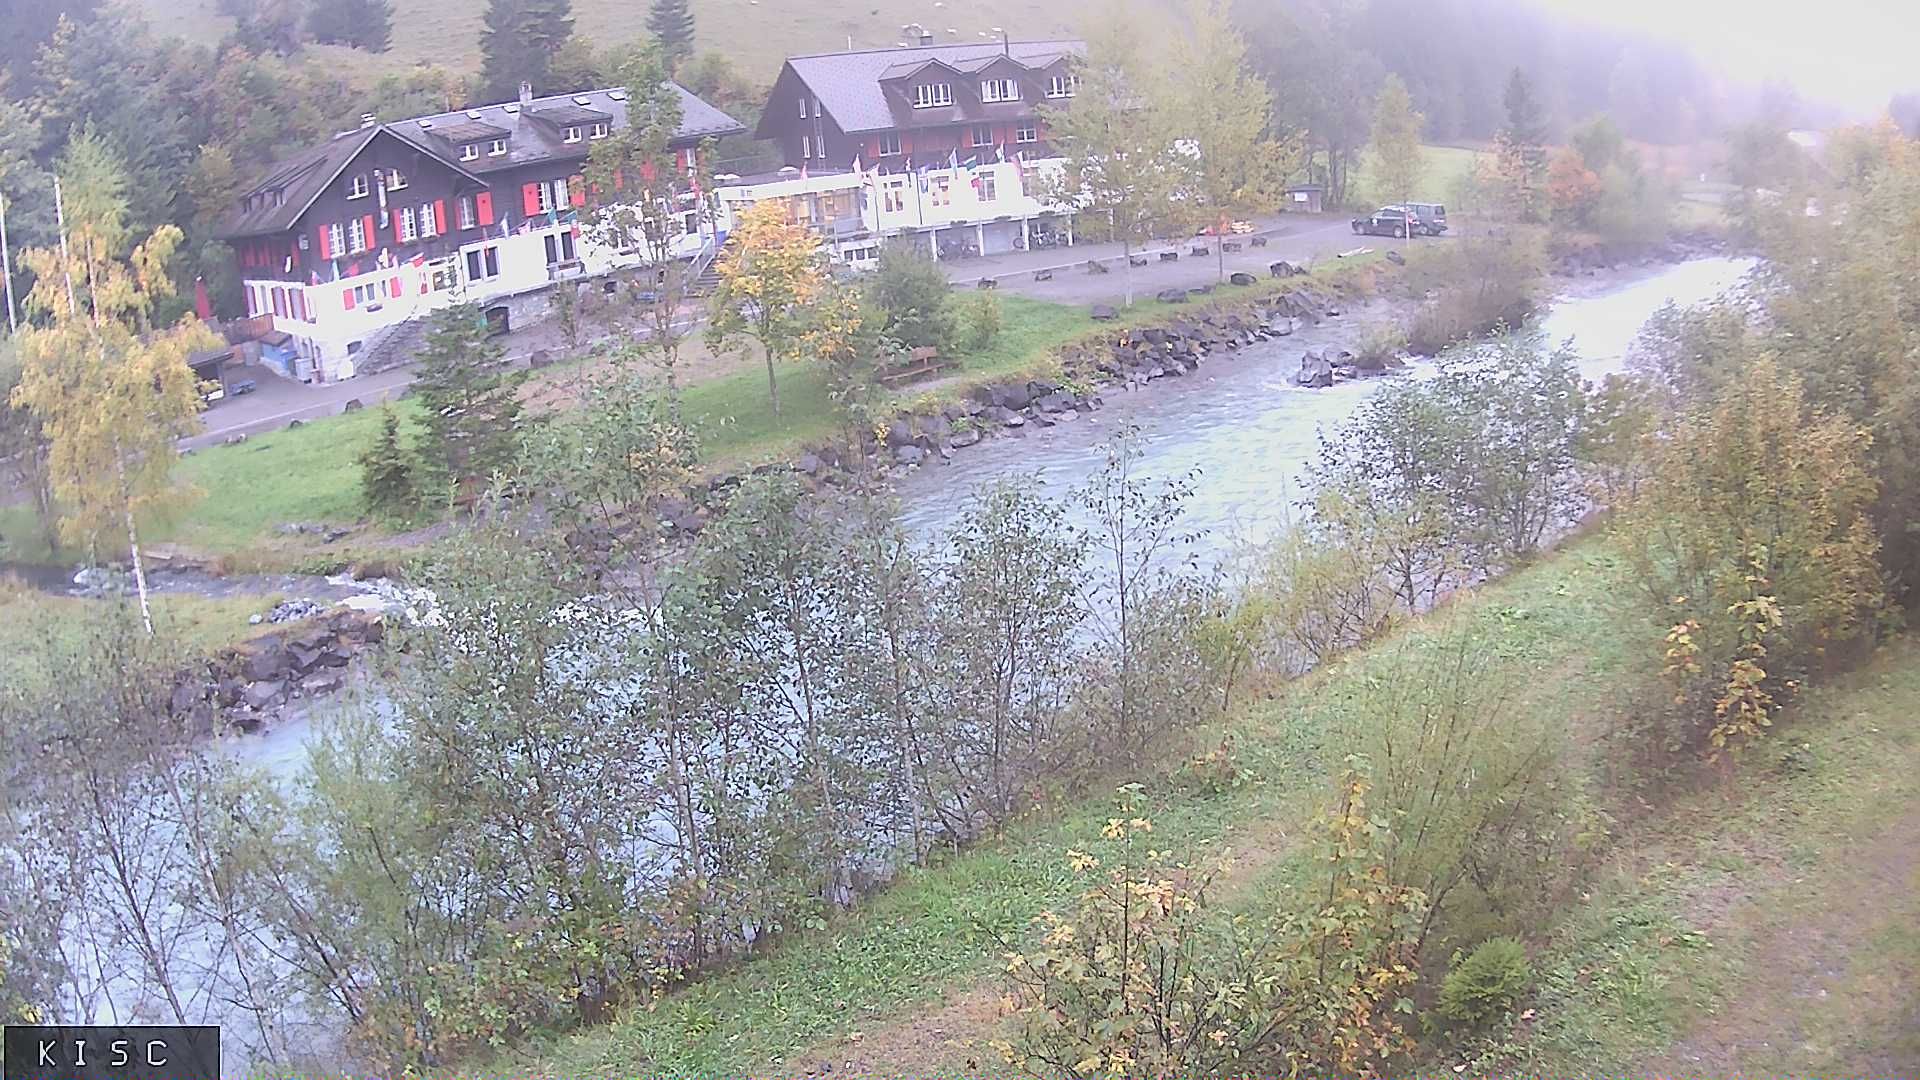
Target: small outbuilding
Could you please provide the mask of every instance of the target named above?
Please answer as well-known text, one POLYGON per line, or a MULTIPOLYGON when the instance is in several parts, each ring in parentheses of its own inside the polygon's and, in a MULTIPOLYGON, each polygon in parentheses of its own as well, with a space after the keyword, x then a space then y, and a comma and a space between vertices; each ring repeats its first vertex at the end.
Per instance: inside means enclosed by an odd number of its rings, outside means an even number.
POLYGON ((1287 187, 1284 192, 1283 210, 1291 212, 1318 214, 1324 211, 1325 186, 1318 184, 1301 184, 1287 187))

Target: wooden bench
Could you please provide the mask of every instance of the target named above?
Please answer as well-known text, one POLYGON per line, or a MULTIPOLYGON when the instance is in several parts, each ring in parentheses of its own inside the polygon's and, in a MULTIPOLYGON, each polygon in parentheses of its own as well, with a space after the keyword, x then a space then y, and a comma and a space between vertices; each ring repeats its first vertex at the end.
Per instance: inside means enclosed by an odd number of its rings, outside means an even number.
POLYGON ((1178 260, 1180 256, 1177 251, 1166 251, 1158 253, 1159 262, 1173 262, 1178 260))
POLYGON ((1235 241, 1222 241, 1221 246, 1223 253, 1237 253, 1243 251, 1243 246, 1241 242, 1235 241))
POLYGON ((1210 246, 1203 244, 1195 244, 1191 246, 1189 253, 1193 256, 1199 257, 1211 254, 1210 246))
POLYGON ((983 277, 976 282, 976 288, 979 290, 991 290, 997 288, 997 279, 989 277, 983 277))
POLYGON ((1053 269, 1042 269, 1033 272, 1033 280, 1036 282, 1042 282, 1051 281, 1053 277, 1053 269))
POLYGON ((877 380, 884 386, 892 388, 941 371, 950 366, 949 362, 940 357, 936 347, 917 347, 909 352, 907 360, 895 367, 881 372, 877 380))
POLYGON ((1129 257, 1129 265, 1135 267, 1144 267, 1148 265, 1151 259, 1144 255, 1133 255, 1129 257))
POLYGON ((1257 248, 1267 246, 1269 238, 1263 235, 1255 235, 1250 238, 1251 245, 1257 248))
POLYGON ((1086 271, 1091 274, 1105 274, 1110 273, 1110 269, 1101 260, 1088 260, 1085 265, 1086 271))

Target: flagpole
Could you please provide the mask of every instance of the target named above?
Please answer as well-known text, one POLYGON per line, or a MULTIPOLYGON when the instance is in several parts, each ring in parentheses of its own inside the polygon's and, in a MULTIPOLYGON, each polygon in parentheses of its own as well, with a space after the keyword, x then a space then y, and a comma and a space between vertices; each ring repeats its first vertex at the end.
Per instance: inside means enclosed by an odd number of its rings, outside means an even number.
POLYGON ((12 288, 10 256, 6 228, 6 200, 4 194, 0 194, 0 278, 6 294, 6 303, 9 333, 13 334, 17 333, 17 319, 14 296, 12 288))

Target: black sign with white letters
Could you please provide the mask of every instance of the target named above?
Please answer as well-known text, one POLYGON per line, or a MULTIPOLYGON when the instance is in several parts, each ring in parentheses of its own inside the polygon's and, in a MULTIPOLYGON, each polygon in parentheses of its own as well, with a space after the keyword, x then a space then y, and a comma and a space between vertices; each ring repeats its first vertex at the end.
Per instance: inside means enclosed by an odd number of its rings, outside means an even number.
POLYGON ((220 1028, 213 1026, 8 1026, 4 1033, 4 1062, 0 1069, 0 1080, 220 1080, 220 1028))

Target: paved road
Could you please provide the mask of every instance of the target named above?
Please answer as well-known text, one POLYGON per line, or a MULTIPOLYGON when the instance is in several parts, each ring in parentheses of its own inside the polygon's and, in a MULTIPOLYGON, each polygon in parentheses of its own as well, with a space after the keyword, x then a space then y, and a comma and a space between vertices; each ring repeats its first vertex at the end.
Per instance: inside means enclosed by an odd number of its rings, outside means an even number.
MULTIPOLYGON (((1003 254, 942 264, 957 288, 973 288, 982 277, 995 277, 999 291, 1069 304, 1117 303, 1125 292, 1128 269, 1119 244, 1101 243, 1003 254), (1088 274, 1083 268, 1089 259, 1103 260, 1112 268, 1109 274, 1088 274), (1034 271, 1053 270, 1051 281, 1033 281, 1034 271)), ((349 400, 357 399, 370 408, 398 396, 414 378, 409 366, 319 387, 300 384, 255 367, 245 374, 259 384, 256 393, 219 402, 204 413, 205 432, 181 442, 184 448, 204 447, 239 434, 254 434, 283 428, 291 419, 309 420, 338 413, 349 400)), ((1269 238, 1266 247, 1244 246, 1241 252, 1224 256, 1226 272, 1240 270, 1265 275, 1268 264, 1279 259, 1308 264, 1357 247, 1432 243, 1424 239, 1405 241, 1353 236, 1346 217, 1284 215, 1256 221, 1256 234, 1269 238)), ((1191 257, 1188 242, 1150 246, 1144 253, 1155 257, 1147 266, 1132 270, 1135 298, 1148 298, 1163 288, 1188 288, 1217 281, 1219 271, 1217 257, 1191 257), (1157 253, 1168 250, 1181 252, 1176 262, 1160 262, 1157 253)), ((507 354, 522 358, 536 348, 553 347, 537 327, 513 335, 507 354)))

